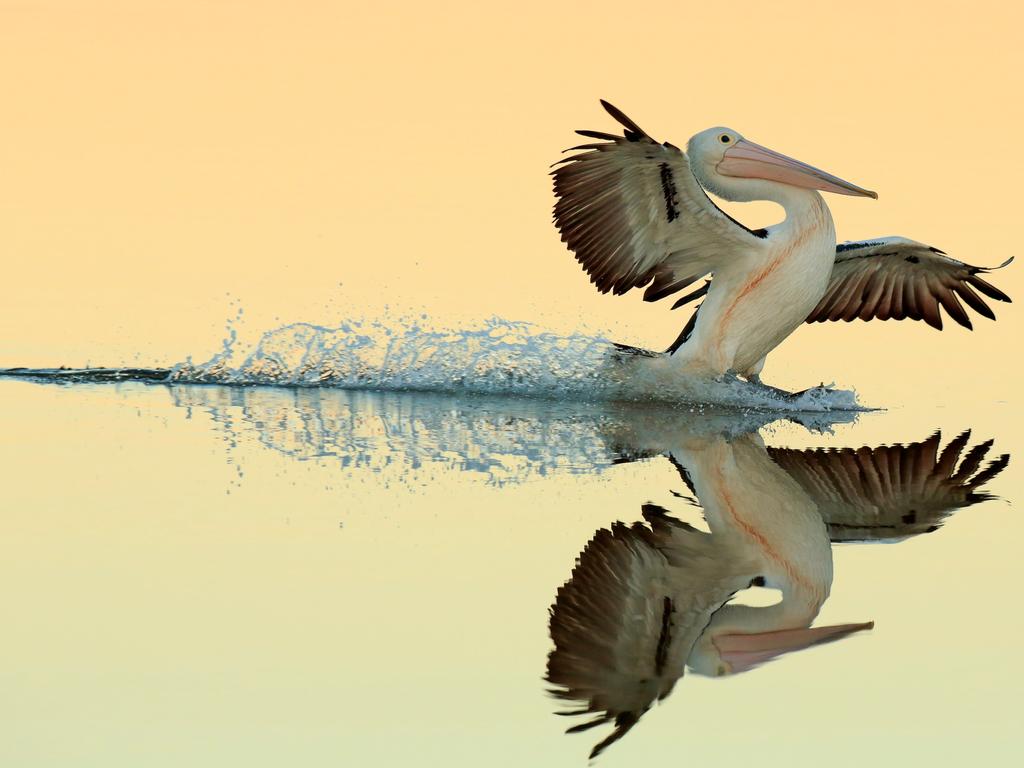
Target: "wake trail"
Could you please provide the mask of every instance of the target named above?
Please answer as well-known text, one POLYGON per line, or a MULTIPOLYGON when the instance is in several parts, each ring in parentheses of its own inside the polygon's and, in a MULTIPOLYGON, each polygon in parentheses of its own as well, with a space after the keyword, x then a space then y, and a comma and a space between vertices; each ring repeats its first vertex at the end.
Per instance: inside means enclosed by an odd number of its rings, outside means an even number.
POLYGON ((664 376, 666 355, 627 348, 599 336, 578 333, 563 335, 545 331, 530 323, 493 318, 474 328, 434 329, 417 324, 376 321, 348 321, 334 328, 304 323, 289 324, 265 333, 250 353, 241 353, 227 342, 222 351, 203 363, 185 362, 169 368, 0 368, 0 376, 66 383, 93 383, 135 381, 168 384, 207 384, 231 386, 318 387, 360 390, 460 393, 599 402, 646 402, 695 404, 744 409, 815 412, 864 410, 854 392, 821 386, 795 394, 728 376, 717 380, 664 376))

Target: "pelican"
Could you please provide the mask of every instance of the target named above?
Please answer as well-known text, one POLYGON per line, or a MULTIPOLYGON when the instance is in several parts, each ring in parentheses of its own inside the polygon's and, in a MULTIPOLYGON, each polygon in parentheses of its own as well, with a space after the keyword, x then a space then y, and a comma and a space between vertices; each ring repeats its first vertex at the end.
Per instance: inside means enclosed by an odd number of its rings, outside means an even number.
POLYGON ((565 150, 576 153, 556 163, 553 172, 555 197, 554 220, 562 238, 600 292, 620 294, 643 287, 645 301, 655 301, 677 294, 709 274, 714 277, 677 300, 672 309, 702 298, 693 316, 663 355, 620 345, 621 350, 669 359, 673 371, 718 378, 729 373, 757 383, 768 353, 804 322, 904 319, 922 320, 941 331, 943 322, 940 305, 953 320, 970 330, 972 323, 963 303, 990 320, 995 316, 980 295, 1008 303, 1011 298, 979 276, 992 270, 957 261, 938 249, 903 237, 880 237, 837 245, 833 218, 820 191, 876 199, 876 193, 750 141, 731 128, 713 127, 691 137, 685 152, 670 143, 656 141, 616 107, 602 100, 603 108, 625 128, 622 136, 584 129, 576 133, 599 141, 565 150), (720 209, 706 192, 731 202, 770 201, 782 206, 786 218, 779 224, 752 231, 720 209))
MULTIPOLYGON (((568 729, 573 733, 610 722, 614 731, 592 749, 592 758, 633 728, 654 702, 669 695, 686 670, 714 677, 745 673, 775 658, 850 636, 873 626, 871 621, 811 626, 830 592, 833 576, 831 542, 899 540, 935 530, 952 511, 991 497, 978 490, 1007 466, 1009 457, 1003 454, 982 468, 991 440, 966 451, 971 434, 961 434, 940 451, 941 435, 908 445, 857 449, 801 451, 766 447, 756 432, 731 437, 716 428, 677 436, 666 452, 688 490, 702 506, 710 534, 698 530, 654 504, 642 505, 643 523, 619 523, 598 531, 584 549, 568 582, 560 588, 551 612, 550 629, 555 646, 549 657, 547 675, 555 697, 580 704, 565 715, 596 714, 595 718, 568 729), (733 594, 750 586, 767 586, 780 591, 781 601, 764 607, 735 604, 733 594)), ((634 446, 636 455, 644 455, 645 446, 634 446)))

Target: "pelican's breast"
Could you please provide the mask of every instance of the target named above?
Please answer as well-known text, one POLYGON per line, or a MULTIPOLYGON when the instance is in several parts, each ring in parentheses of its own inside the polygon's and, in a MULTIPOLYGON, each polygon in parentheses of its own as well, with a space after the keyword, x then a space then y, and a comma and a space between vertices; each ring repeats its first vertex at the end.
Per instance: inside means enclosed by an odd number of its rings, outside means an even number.
POLYGON ((714 370, 742 373, 755 365, 804 321, 824 294, 832 271, 835 255, 835 230, 823 199, 820 205, 811 207, 799 222, 786 222, 770 230, 765 249, 758 254, 756 259, 716 273, 707 298, 698 315, 690 354, 705 357, 714 370))

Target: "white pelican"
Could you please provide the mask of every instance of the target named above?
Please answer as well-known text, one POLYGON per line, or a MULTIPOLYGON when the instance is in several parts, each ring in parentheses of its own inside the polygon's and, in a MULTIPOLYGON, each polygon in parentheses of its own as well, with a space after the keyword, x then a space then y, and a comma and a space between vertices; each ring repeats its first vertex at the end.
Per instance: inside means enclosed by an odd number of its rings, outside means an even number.
POLYGON ((912 318, 942 329, 940 306, 961 326, 973 327, 961 301, 992 320, 995 315, 974 289, 992 299, 1009 302, 1008 296, 978 276, 990 270, 951 259, 938 249, 901 237, 880 237, 837 245, 833 219, 820 191, 874 198, 878 194, 754 143, 730 128, 714 127, 692 136, 685 153, 674 145, 656 141, 617 108, 602 100, 602 105, 625 129, 622 136, 592 131, 576 132, 601 141, 571 148, 582 151, 556 163, 554 220, 564 240, 600 291, 619 294, 645 286, 644 299, 651 302, 676 294, 710 273, 714 279, 676 301, 673 309, 697 298, 706 297, 668 352, 674 370, 717 377, 729 372, 757 382, 767 354, 804 322, 912 318), (784 207, 785 221, 764 229, 750 230, 717 207, 704 190, 730 201, 773 201, 784 207))
MULTIPOLYGON (((990 498, 978 489, 1008 465, 1006 454, 980 469, 991 441, 964 453, 970 433, 963 433, 939 453, 940 435, 907 446, 807 451, 766 448, 756 432, 729 439, 717 428, 677 435, 668 454, 690 492, 701 502, 710 535, 672 517, 654 504, 643 505, 644 522, 598 530, 578 559, 570 580, 558 590, 549 627, 556 648, 549 655, 547 678, 559 699, 578 702, 581 708, 563 714, 596 713, 596 718, 569 729, 571 733, 612 722, 615 730, 592 750, 592 758, 631 729, 656 700, 666 698, 688 666, 693 673, 715 676, 742 673, 781 655, 835 640, 872 626, 871 621, 811 627, 833 584, 831 541, 896 540, 931 531, 953 510, 990 498), (733 594, 754 584, 780 589, 782 601, 763 607, 732 604, 733 594)), ((646 447, 636 444, 634 454, 643 455, 646 447)))

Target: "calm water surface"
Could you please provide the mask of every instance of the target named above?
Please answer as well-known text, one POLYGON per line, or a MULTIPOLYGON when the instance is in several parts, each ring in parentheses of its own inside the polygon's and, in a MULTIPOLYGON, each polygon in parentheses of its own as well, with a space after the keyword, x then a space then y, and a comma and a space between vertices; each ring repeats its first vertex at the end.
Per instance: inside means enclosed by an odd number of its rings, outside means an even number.
POLYGON ((760 414, 342 391, 129 384, 59 385, 0 380, 0 446, 6 531, 0 578, 6 621, 0 658, 0 764, 14 766, 583 766, 594 746, 619 734, 596 764, 801 765, 1016 764, 1019 759, 1021 517, 1012 504, 1021 490, 1018 414, 1006 403, 783 419, 760 414))

